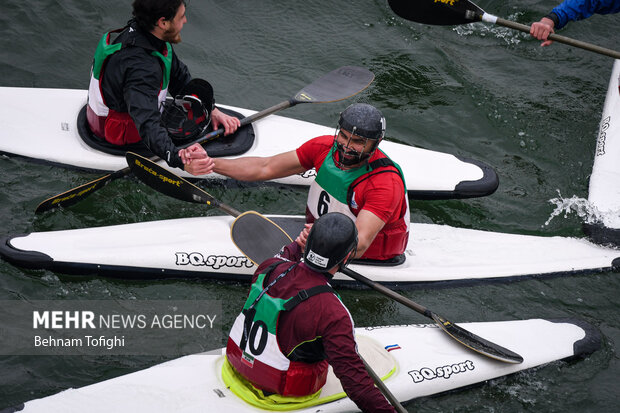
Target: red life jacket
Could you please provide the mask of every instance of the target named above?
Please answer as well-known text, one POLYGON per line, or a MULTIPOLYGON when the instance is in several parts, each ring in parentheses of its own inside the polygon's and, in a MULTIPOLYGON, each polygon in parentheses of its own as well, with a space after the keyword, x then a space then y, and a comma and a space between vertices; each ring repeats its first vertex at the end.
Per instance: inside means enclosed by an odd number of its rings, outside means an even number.
POLYGON ((260 274, 251 287, 250 293, 242 311, 233 324, 227 343, 226 355, 229 362, 236 370, 256 387, 265 391, 286 396, 304 396, 313 394, 320 390, 326 382, 328 363, 324 360, 314 363, 292 361, 283 354, 277 342, 277 322, 281 311, 290 311, 302 301, 301 296, 306 295, 305 299, 314 295, 326 292, 336 293, 329 285, 320 285, 310 288, 287 299, 272 297, 267 292, 272 285, 287 274, 297 264, 294 264, 265 287, 263 282, 282 260, 268 267, 264 274, 260 274))

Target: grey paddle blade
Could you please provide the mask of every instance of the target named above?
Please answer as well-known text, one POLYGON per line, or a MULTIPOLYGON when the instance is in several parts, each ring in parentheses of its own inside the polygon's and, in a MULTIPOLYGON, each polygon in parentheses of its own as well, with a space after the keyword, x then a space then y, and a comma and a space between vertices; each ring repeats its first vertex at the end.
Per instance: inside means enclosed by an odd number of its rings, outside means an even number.
POLYGON ((356 94, 368 87, 374 79, 374 74, 367 69, 361 67, 351 66, 343 66, 328 73, 305 87, 297 93, 293 99, 294 103, 322 103, 333 102, 343 100, 356 94))
POLYGON ((510 350, 476 335, 470 331, 466 330, 436 314, 431 313, 433 320, 447 333, 456 340, 467 347, 479 353, 502 362, 517 364, 524 362, 522 356, 510 350))
POLYGON ((234 243, 239 249, 243 253, 253 262, 257 265, 277 254, 281 249, 292 241, 288 234, 272 221, 260 214, 254 211, 248 211, 238 216, 233 223, 231 227, 231 237, 234 243))

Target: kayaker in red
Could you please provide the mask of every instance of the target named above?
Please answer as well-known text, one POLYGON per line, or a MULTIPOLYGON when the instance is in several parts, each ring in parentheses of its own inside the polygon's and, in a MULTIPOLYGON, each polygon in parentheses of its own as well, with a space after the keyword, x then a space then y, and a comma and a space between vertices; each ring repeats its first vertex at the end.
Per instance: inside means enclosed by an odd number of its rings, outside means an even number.
POLYGON ((353 104, 341 113, 335 136, 322 136, 312 139, 295 150, 268 157, 244 157, 233 159, 216 158, 214 172, 242 181, 263 181, 302 173, 316 167, 317 175, 309 190, 306 212, 308 223, 329 212, 340 212, 354 219, 359 235, 359 243, 356 258, 383 260, 402 258, 408 241, 410 220, 406 186, 399 166, 377 147, 385 135, 385 120, 380 111, 369 104, 353 104))
MULTIPOLYGON (((98 45, 94 59, 88 96, 87 117, 90 129, 97 136, 114 145, 125 145, 142 141, 155 154, 166 161, 170 166, 183 168, 194 175, 202 175, 211 171, 213 164, 202 147, 197 144, 180 150, 169 135, 169 131, 161 123, 163 106, 168 92, 173 96, 180 94, 197 95, 187 89, 192 79, 187 68, 175 54, 172 45, 181 42, 180 32, 187 21, 185 0, 134 0, 133 5, 133 18, 125 28, 104 35, 98 45), (118 36, 113 40, 111 34, 119 32, 118 36)), ((202 102, 214 128, 224 127, 226 135, 232 133, 239 127, 239 119, 225 114, 213 106, 212 97, 210 102, 202 102)))
POLYGON ((278 255, 262 263, 254 274, 248 299, 233 326, 227 343, 226 356, 233 368, 257 388, 269 393, 275 393, 285 396, 305 396, 316 393, 325 384, 329 362, 348 396, 364 412, 393 412, 394 410, 374 384, 358 354, 354 334, 354 324, 350 314, 328 282, 332 276, 354 254, 357 243, 357 231, 351 219, 341 213, 329 213, 319 218, 311 228, 307 226, 294 243, 283 248, 278 255), (304 261, 300 262, 303 253, 304 261))

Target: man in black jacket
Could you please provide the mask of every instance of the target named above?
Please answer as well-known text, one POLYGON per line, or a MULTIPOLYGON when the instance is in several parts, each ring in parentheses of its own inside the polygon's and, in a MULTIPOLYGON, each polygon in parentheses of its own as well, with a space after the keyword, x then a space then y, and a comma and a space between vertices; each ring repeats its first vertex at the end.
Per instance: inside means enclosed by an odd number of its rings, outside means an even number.
MULTIPOLYGON (((180 32, 187 20, 185 13, 185 0, 134 0, 133 5, 133 18, 126 27, 111 33, 120 33, 113 42, 109 32, 102 37, 95 54, 89 90, 87 117, 90 128, 94 134, 113 144, 126 145, 141 141, 155 154, 165 160, 170 166, 182 168, 195 176, 211 172, 214 163, 199 144, 179 150, 161 123, 161 109, 168 92, 173 96, 183 92, 187 93, 186 87, 192 79, 187 68, 174 53, 171 45, 181 42, 180 32)), ((214 107, 210 114, 213 128, 223 127, 227 135, 233 133, 240 125, 239 119, 225 114, 214 107)), ((202 102, 210 109, 213 102, 202 102)))

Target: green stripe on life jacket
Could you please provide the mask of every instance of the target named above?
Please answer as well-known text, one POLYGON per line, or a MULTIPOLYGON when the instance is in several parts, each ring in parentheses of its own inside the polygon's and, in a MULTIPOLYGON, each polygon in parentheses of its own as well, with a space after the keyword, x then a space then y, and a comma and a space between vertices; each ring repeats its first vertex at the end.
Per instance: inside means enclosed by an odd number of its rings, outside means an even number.
MULTIPOLYGON (((102 71, 103 66, 107 58, 122 49, 124 43, 118 43, 110 44, 110 37, 112 33, 116 33, 125 29, 121 29, 105 33, 101 38, 96 49, 93 62, 92 75, 95 79, 100 80, 100 76, 102 71)), ((166 90, 170 82, 172 61, 172 47, 170 43, 166 41, 166 50, 164 54, 157 51, 151 51, 150 54, 160 59, 163 66, 163 78, 161 90, 166 90)))

